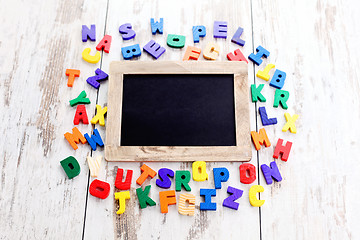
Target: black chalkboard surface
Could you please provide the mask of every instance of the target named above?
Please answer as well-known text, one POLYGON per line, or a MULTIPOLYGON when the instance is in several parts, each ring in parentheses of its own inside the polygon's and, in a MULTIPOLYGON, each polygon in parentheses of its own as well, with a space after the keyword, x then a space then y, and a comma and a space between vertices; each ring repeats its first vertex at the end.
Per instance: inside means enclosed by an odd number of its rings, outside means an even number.
POLYGON ((121 146, 236 146, 235 108, 234 103, 234 74, 124 74, 123 79, 122 117, 121 128, 121 146))

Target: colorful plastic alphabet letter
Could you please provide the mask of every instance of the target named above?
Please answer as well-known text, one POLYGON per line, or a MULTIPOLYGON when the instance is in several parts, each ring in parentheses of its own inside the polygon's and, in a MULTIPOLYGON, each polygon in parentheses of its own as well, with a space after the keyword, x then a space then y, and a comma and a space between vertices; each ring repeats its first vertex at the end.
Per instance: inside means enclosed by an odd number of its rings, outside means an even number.
POLYGON ((295 125, 295 121, 298 119, 299 115, 295 114, 292 116, 288 113, 285 113, 285 118, 287 122, 282 129, 283 132, 285 132, 289 130, 290 128, 290 132, 296 134, 297 132, 296 126, 295 125))
POLYGON ((261 207, 265 202, 265 200, 258 200, 256 194, 259 192, 263 192, 264 190, 264 188, 260 185, 253 185, 249 190, 249 200, 251 205, 255 207, 261 207))
POLYGON ((131 29, 133 28, 132 27, 130 23, 126 23, 124 24, 119 27, 119 31, 122 36, 123 40, 129 40, 135 37, 136 35, 135 31, 131 29))
POLYGON ((283 161, 287 161, 289 156, 292 145, 292 142, 288 141, 284 147, 283 144, 283 139, 281 139, 279 138, 276 146, 274 151, 273 158, 278 159, 280 153, 281 154, 282 154, 281 160, 283 161))
POLYGON ((201 50, 202 49, 191 46, 188 46, 184 55, 183 60, 184 61, 191 60, 189 59, 194 60, 198 60, 199 56, 200 56, 201 50))
POLYGON ((277 118, 268 118, 267 111, 266 113, 266 108, 264 107, 259 107, 259 112, 260 116, 263 126, 272 125, 277 124, 277 118))
POLYGON ((98 177, 99 172, 101 164, 102 158, 102 156, 100 155, 98 156, 97 156, 95 160, 90 156, 87 156, 87 161, 89 168, 91 177, 98 177))
POLYGON ((91 147, 93 151, 97 151, 96 150, 98 144, 100 147, 104 146, 104 144, 100 135, 97 129, 94 129, 93 132, 94 134, 90 137, 87 132, 84 136, 87 140, 88 143, 91 147))
POLYGON ((178 211, 180 214, 190 216, 194 216, 195 206, 195 196, 192 194, 186 193, 182 193, 184 194, 180 194, 179 198, 179 202, 178 211), (188 206, 186 208, 186 202, 188 202, 188 206))
POLYGON ((181 35, 168 34, 167 41, 167 45, 174 48, 183 48, 185 44, 185 36, 181 35))
POLYGON ((258 133, 255 131, 251 131, 252 140, 254 145, 256 149, 256 150, 260 150, 261 146, 261 145, 265 145, 265 147, 270 147, 271 145, 270 141, 269 141, 268 137, 264 128, 263 128, 259 130, 259 133, 258 133))
POLYGON ((253 183, 256 179, 256 170, 254 165, 248 163, 244 163, 239 166, 240 175, 240 182, 244 184, 249 184, 253 183))
POLYGON ((175 205, 176 203, 176 198, 175 191, 173 190, 168 190, 170 191, 165 191, 159 192, 160 204, 161 209, 161 213, 168 213, 168 206, 171 205, 175 205))
POLYGON ((260 100, 260 102, 266 102, 266 98, 261 94, 261 92, 264 86, 264 84, 259 84, 259 85, 257 88, 255 84, 252 84, 251 87, 252 102, 258 102, 256 101, 260 100))
POLYGON ((133 45, 121 48, 122 53, 123 57, 125 60, 129 60, 135 57, 137 57, 141 56, 141 50, 139 44, 134 44, 136 45, 133 45))
POLYGON ((174 176, 174 171, 170 169, 166 168, 160 168, 158 172, 159 179, 156 180, 156 184, 158 187, 167 189, 170 188, 171 184, 170 176, 172 179, 174 176))
POLYGON ((241 36, 243 32, 243 28, 239 27, 233 36, 231 40, 231 42, 235 43, 241 46, 244 46, 245 45, 245 41, 241 39, 240 40, 240 36, 241 36))
POLYGON ((216 189, 200 189, 200 196, 204 196, 204 202, 201 202, 200 205, 200 210, 209 210, 216 211, 216 203, 211 202, 211 198, 212 196, 216 196, 216 189))
POLYGON ((212 60, 216 60, 219 55, 220 47, 217 43, 213 42, 209 42, 206 46, 203 52, 203 55, 205 59, 212 60))
POLYGON ((103 81, 108 79, 108 74, 107 74, 99 68, 98 67, 95 71, 95 76, 92 76, 87 79, 87 83, 91 85, 93 87, 97 89, 100 87, 100 81, 103 81))
POLYGON ((124 200, 129 199, 130 199, 130 192, 128 191, 124 191, 126 192, 115 192, 114 195, 116 200, 119 200, 119 209, 116 213, 119 215, 124 213, 126 208, 126 201, 124 200))
POLYGON ((243 193, 243 191, 239 189, 229 186, 228 185, 227 193, 231 194, 230 195, 228 198, 224 199, 223 204, 224 207, 227 207, 236 210, 238 210, 239 205, 240 204, 234 201, 242 197, 243 193))
POLYGON ((66 76, 68 76, 68 80, 67 85, 68 87, 72 87, 74 82, 75 78, 80 76, 80 70, 74 69, 66 69, 66 76))
POLYGON ((261 165, 261 169, 263 173, 265 180, 268 185, 271 184, 272 184, 273 180, 271 179, 273 178, 276 180, 274 181, 280 182, 282 179, 282 177, 277 166, 276 162, 274 161, 270 163, 270 167, 265 164, 263 164, 261 165))
POLYGON ((191 176, 190 171, 184 170, 182 171, 178 170, 180 171, 176 171, 175 178, 176 187, 176 191, 181 191, 181 187, 183 186, 184 187, 186 191, 191 191, 191 189, 188 183, 190 182, 191 176))
POLYGON ((113 38, 109 35, 105 35, 103 38, 96 47, 97 50, 99 51, 104 50, 104 52, 109 53, 110 48, 112 39, 113 38))
POLYGON ((228 180, 229 176, 229 172, 227 168, 213 168, 213 172, 214 178, 215 189, 221 189, 221 182, 226 182, 228 180))
POLYGON ((273 64, 268 64, 265 68, 264 70, 258 70, 257 74, 256 75, 257 77, 262 79, 266 81, 267 81, 271 78, 270 77, 269 73, 272 68, 275 68, 275 65, 273 64))
POLYGON ((145 187, 144 192, 141 187, 137 188, 136 191, 138 198, 141 210, 147 207, 147 205, 151 206, 155 206, 156 205, 155 201, 154 201, 148 196, 151 188, 151 185, 149 185, 145 187))
POLYGON ((277 69, 276 70, 271 80, 270 85, 270 86, 274 87, 278 89, 281 89, 284 85, 286 77, 286 73, 277 69))
POLYGON ((89 99, 90 98, 86 98, 87 95, 85 91, 82 91, 78 96, 78 97, 69 101, 70 102, 70 106, 72 106, 72 107, 76 105, 81 103, 84 104, 89 104, 91 103, 89 99))
POLYGON ((192 30, 193 32, 193 39, 194 43, 198 43, 200 39, 200 37, 205 37, 206 35, 206 30, 205 26, 200 25, 198 26, 193 26, 192 30))
POLYGON ((153 35, 157 34, 155 33, 157 32, 161 34, 163 34, 163 18, 160 18, 160 22, 156 21, 155 23, 154 18, 151 18, 150 20, 151 26, 151 30, 153 35))
POLYGON ((166 50, 165 48, 160 46, 161 45, 157 43, 153 40, 150 40, 143 48, 144 52, 145 51, 153 57, 153 58, 158 59, 166 50))
POLYGON ((225 38, 226 40, 227 36, 227 22, 225 21, 215 21, 214 23, 214 27, 213 34, 214 38, 225 38))
POLYGON ((264 60, 260 59, 263 57, 267 58, 270 54, 270 52, 266 50, 266 49, 259 45, 256 49, 257 54, 252 53, 247 57, 257 65, 259 66, 262 62, 264 60))
POLYGON ((90 30, 86 25, 82 25, 82 40, 83 42, 87 42, 88 38, 89 39, 92 41, 96 41, 96 28, 95 24, 92 24, 90 30))
POLYGON ((74 157, 70 156, 68 157, 60 162, 60 163, 69 179, 71 179, 79 175, 80 173, 80 166, 78 162, 74 157))
POLYGON ((92 119, 90 122, 95 125, 95 124, 99 122, 100 127, 101 126, 105 126, 105 121, 104 117, 107 112, 107 107, 101 108, 101 106, 100 105, 96 105, 96 109, 97 113, 96 114, 92 119))
POLYGON ((97 197, 101 199, 106 199, 108 196, 110 192, 110 184, 106 182, 96 179, 90 184, 89 191, 92 196, 93 196, 97 197))
POLYGON ((279 106, 279 102, 281 104, 282 108, 286 110, 288 107, 286 103, 289 97, 289 92, 284 90, 276 89, 275 94, 273 107, 277 108, 279 106))
POLYGON ((145 180, 150 176, 152 179, 156 174, 156 172, 145 164, 144 163, 141 167, 141 171, 142 173, 138 179, 136 181, 138 185, 142 185, 145 180))
POLYGON ((85 105, 78 105, 76 111, 74 118, 74 122, 73 120, 74 125, 78 125, 80 122, 80 121, 84 124, 89 124, 89 123, 86 111, 85 105))
POLYGON ((195 181, 204 181, 208 180, 208 175, 206 171, 206 162, 202 161, 196 161, 192 163, 193 179, 195 181))
POLYGON ((248 62, 247 60, 241 51, 239 50, 241 49, 236 49, 234 52, 234 54, 230 52, 230 53, 227 54, 227 59, 231 61, 245 61, 247 64, 248 62))
POLYGON ((115 187, 120 190, 129 190, 131 186, 131 182, 133 173, 133 170, 127 170, 127 172, 126 176, 125 181, 122 181, 123 177, 123 174, 124 170, 120 168, 118 168, 115 183, 115 187))
POLYGON ((74 127, 72 130, 72 133, 66 132, 64 135, 64 136, 69 143, 73 148, 74 150, 78 149, 77 143, 78 144, 80 142, 83 144, 85 144, 87 141, 80 131, 76 128, 78 127, 74 127))
POLYGON ((99 51, 96 51, 95 55, 93 56, 90 55, 91 49, 89 48, 85 48, 82 53, 82 58, 86 61, 90 63, 96 64, 96 63, 100 61, 101 55, 99 51))

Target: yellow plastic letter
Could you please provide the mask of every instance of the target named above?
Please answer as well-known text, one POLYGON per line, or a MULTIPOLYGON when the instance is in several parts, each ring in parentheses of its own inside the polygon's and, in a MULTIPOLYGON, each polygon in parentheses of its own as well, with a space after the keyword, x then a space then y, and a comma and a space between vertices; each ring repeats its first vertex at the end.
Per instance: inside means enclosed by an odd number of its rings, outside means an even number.
POLYGON ((105 124, 104 115, 105 115, 107 111, 107 107, 101 108, 101 106, 100 105, 96 105, 97 112, 95 116, 92 118, 91 123, 92 124, 96 124, 98 121, 101 126, 105 126, 105 124))
POLYGON ((193 180, 196 181, 204 181, 208 179, 208 175, 206 171, 206 162, 202 161, 197 161, 192 164, 193 176, 193 180))
POLYGON ((256 75, 258 77, 264 80, 268 81, 270 78, 270 77, 269 73, 272 68, 275 68, 275 65, 273 64, 268 64, 263 71, 259 70, 256 75))
POLYGON ((265 202, 265 200, 258 200, 256 194, 259 192, 263 192, 264 190, 264 188, 260 185, 253 185, 249 190, 249 200, 251 205, 255 207, 261 207, 265 202))
POLYGON ((125 211, 126 204, 125 201, 126 199, 130 199, 130 192, 128 191, 124 191, 126 192, 115 192, 115 199, 118 200, 119 200, 119 209, 116 213, 119 215, 124 213, 125 211))
POLYGON ((95 55, 93 56, 90 55, 91 49, 89 48, 85 48, 82 53, 82 58, 86 61, 90 63, 93 63, 94 64, 100 61, 101 56, 99 51, 96 51, 95 55))
POLYGON ((205 59, 212 60, 216 60, 219 55, 220 47, 217 43, 213 42, 209 42, 206 46, 203 52, 203 55, 205 59))
POLYGON ((295 114, 292 116, 288 113, 286 113, 284 114, 287 122, 282 129, 283 132, 285 132, 289 130, 290 128, 290 132, 296 134, 297 132, 296 126, 295 125, 295 121, 298 119, 299 115, 295 114))

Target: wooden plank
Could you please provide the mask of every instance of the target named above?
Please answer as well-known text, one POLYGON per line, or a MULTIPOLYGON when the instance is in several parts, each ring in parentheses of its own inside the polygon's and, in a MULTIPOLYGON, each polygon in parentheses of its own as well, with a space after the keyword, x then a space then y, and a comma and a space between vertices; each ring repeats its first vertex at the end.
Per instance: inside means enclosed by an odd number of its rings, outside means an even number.
MULTIPOLYGON (((81 51, 86 45, 95 48, 95 43, 82 43, 81 38, 81 25, 96 23, 98 36, 102 33, 106 10, 98 9, 105 1, 40 1, 26 2, 20 1, 2 2, 0 12, 2 38, 0 44, 1 68, 0 83, 0 102, 2 109, 0 131, 4 137, 0 148, 1 157, 0 164, 1 179, 0 196, 0 239, 80 239, 82 235, 88 176, 88 169, 85 156, 90 152, 90 147, 85 145, 74 151, 62 135, 72 129, 75 108, 70 107, 69 102, 85 89, 92 103, 86 106, 89 116, 95 107, 96 93, 85 82, 86 77, 93 75, 97 65, 90 65, 81 59, 81 51), (74 156, 80 162, 81 172, 76 178, 68 180, 59 162, 70 155, 74 156), (75 68, 81 70, 80 78, 76 79, 73 88, 67 87, 66 68, 75 68)), ((91 126, 80 125, 79 128, 83 133, 91 131, 91 126)))
MULTIPOLYGON (((261 149, 259 163, 268 165, 273 160, 272 156, 278 137, 294 143, 288 161, 275 160, 284 179, 280 182, 267 186, 262 175, 260 179, 265 190, 260 197, 266 201, 261 210, 262 239, 359 239, 360 233, 357 222, 359 207, 353 200, 359 198, 359 192, 351 190, 357 188, 360 177, 358 173, 360 169, 356 156, 360 154, 358 136, 360 126, 352 121, 359 118, 359 85, 356 68, 359 64, 359 49, 357 45, 359 37, 358 14, 354 7, 359 4, 354 1, 345 3, 329 1, 253 1, 254 27, 254 46, 261 45, 270 51, 270 57, 259 67, 254 70, 262 69, 269 63, 275 64, 277 68, 287 73, 286 82, 283 89, 290 92, 289 110, 272 108, 274 91, 265 81, 257 78, 255 82, 265 84, 263 92, 268 101, 257 106, 266 106, 269 117, 277 117, 278 125, 265 127, 272 145, 269 149, 261 149), (296 123, 297 134, 280 131, 285 123, 284 112, 301 115, 296 123)), ((258 118, 259 128, 263 126, 258 118)))
MULTIPOLYGON (((99 179, 109 182, 112 187, 110 195, 106 200, 99 200, 89 195, 84 238, 99 239, 153 239, 157 238, 198 239, 214 238, 218 236, 225 238, 233 238, 241 236, 245 239, 260 239, 259 210, 250 205, 248 199, 248 191, 251 186, 239 183, 239 163, 207 163, 208 181, 200 183, 191 181, 192 192, 196 197, 196 208, 194 217, 181 216, 172 205, 168 214, 161 214, 158 196, 159 189, 155 184, 155 179, 146 181, 143 185, 152 184, 150 195, 157 203, 156 207, 140 210, 135 190, 139 186, 134 182, 140 175, 140 167, 142 163, 126 163, 106 162, 100 172, 99 179), (199 204, 202 200, 199 195, 200 188, 213 188, 212 167, 228 167, 230 174, 229 182, 224 184, 223 189, 218 191, 218 196, 214 199, 218 204, 218 210, 214 212, 200 212, 199 204), (115 180, 117 167, 135 170, 130 193, 132 198, 127 202, 127 209, 123 215, 116 215, 117 203, 113 197, 113 184, 115 180), (221 206, 223 199, 227 197, 226 189, 228 185, 244 190, 244 194, 239 201, 240 207, 237 212, 221 206)), ((169 1, 153 1, 149 2, 135 1, 125 5, 117 1, 110 0, 106 33, 113 36, 113 40, 110 53, 103 56, 103 70, 108 73, 110 62, 122 60, 121 47, 139 43, 142 48, 151 38, 166 48, 165 55, 155 61, 181 60, 186 49, 172 49, 166 46, 166 38, 168 33, 186 35, 186 45, 194 45, 192 39, 192 25, 204 25, 207 29, 207 36, 195 45, 203 49, 209 41, 216 41, 221 47, 220 55, 217 61, 227 61, 225 54, 240 47, 229 40, 239 26, 244 27, 243 37, 246 41, 245 48, 240 48, 246 57, 252 50, 252 42, 250 1, 217 1, 213 3, 188 1, 177 2, 176 10, 169 1), (223 20, 228 21, 229 31, 228 39, 214 39, 212 35, 213 23, 217 20, 223 20), (123 41, 119 35, 118 30, 119 26, 126 22, 131 22, 137 34, 134 40, 123 41), (151 16, 157 19, 164 17, 164 35, 151 35, 150 20, 151 16)), ((165 167, 175 170, 180 169, 191 170, 191 163, 161 163, 154 162, 147 164, 155 170, 165 167)), ((103 106, 107 103, 108 82, 103 82, 99 92, 99 104, 103 106)), ((249 98, 250 116, 250 126, 252 130, 256 128, 255 109, 249 98)), ((153 61, 152 57, 143 52, 141 56, 137 61, 153 61)), ((253 83, 253 72, 252 65, 249 65, 249 84, 253 83)), ((256 151, 253 150, 253 157, 250 163, 257 165, 256 151)), ((205 61, 201 55, 199 61, 205 61)))

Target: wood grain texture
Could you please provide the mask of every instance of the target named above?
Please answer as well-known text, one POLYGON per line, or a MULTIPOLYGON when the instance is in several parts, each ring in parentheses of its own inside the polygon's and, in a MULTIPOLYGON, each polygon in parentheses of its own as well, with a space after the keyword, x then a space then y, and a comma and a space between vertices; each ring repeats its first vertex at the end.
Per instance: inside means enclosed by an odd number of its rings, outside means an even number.
POLYGON ((146 162, 155 161, 191 161, 250 161, 251 155, 248 101, 249 97, 248 90, 247 64, 243 62, 194 62, 188 61, 184 62, 180 61, 142 62, 135 62, 127 61, 125 62, 112 62, 110 65, 110 74, 109 85, 111 86, 108 95, 108 119, 106 135, 111 137, 106 139, 105 152, 105 157, 107 161, 142 161, 146 162), (198 147, 160 146, 121 146, 121 128, 122 116, 123 76, 126 74, 228 74, 232 74, 234 81, 235 124, 236 138, 236 146, 228 147, 198 147))

